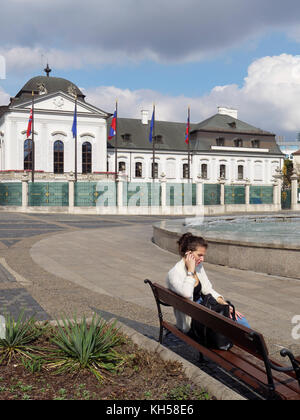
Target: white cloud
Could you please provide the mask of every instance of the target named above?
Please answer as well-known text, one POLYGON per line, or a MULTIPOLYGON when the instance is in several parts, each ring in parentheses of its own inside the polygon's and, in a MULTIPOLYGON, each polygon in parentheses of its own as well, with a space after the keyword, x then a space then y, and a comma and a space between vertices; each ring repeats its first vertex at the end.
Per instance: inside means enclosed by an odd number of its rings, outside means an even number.
POLYGON ((141 109, 148 109, 150 115, 153 102, 155 102, 157 119, 173 121, 186 121, 187 107, 191 105, 191 114, 193 122, 198 122, 212 115, 217 112, 217 106, 227 106, 238 109, 240 119, 268 131, 274 132, 279 135, 284 134, 293 138, 300 129, 300 108, 299 104, 300 92, 300 56, 283 54, 279 56, 261 58, 253 62, 249 67, 247 76, 242 87, 235 85, 216 86, 209 94, 196 98, 192 98, 184 96, 168 96, 152 90, 123 90, 113 86, 109 87, 105 86, 86 90, 87 101, 93 103, 103 109, 112 112, 114 108, 114 101, 118 97, 120 116, 125 117, 139 118, 141 109))
POLYGON ((7 93, 0 87, 0 106, 6 105, 8 104, 10 99, 10 95, 7 93))

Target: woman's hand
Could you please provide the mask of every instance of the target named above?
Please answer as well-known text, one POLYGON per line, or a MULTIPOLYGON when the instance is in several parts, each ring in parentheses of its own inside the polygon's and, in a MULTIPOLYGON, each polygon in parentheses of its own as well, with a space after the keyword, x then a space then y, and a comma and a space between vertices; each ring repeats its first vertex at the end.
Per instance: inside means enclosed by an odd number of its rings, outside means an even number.
MULTIPOLYGON (((240 319, 244 318, 244 315, 243 315, 237 311, 235 311, 235 313, 236 319, 240 319)), ((229 309, 230 307, 230 317, 232 320, 232 315, 234 310, 233 307, 230 306, 229 309)))
POLYGON ((185 254, 185 261, 186 267, 188 272, 192 272, 193 274, 195 272, 196 262, 194 257, 191 251, 185 254))

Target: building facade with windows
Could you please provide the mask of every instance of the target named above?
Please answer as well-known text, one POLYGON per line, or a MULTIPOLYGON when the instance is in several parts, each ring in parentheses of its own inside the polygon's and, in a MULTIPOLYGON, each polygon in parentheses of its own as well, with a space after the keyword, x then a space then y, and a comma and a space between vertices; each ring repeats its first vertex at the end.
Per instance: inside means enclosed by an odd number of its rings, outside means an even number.
MULTIPOLYGON (((243 183, 248 180, 253 184, 271 184, 277 168, 282 168, 284 157, 276 143, 275 134, 260 129, 238 120, 236 110, 225 108, 218 108, 217 114, 198 124, 190 124, 190 177, 194 182, 200 175, 206 183, 216 183, 220 178, 224 180, 226 184, 243 183)), ((135 119, 118 118, 118 170, 124 174, 130 181, 144 181, 148 182, 152 180, 153 145, 149 141, 149 123, 146 111, 142 111, 141 120, 135 119)), ((187 182, 189 173, 187 147, 184 140, 185 136, 186 124, 161 121, 155 121, 155 177, 159 178, 164 174, 168 182, 187 182)), ((108 170, 112 171, 115 166, 115 150, 116 140, 108 141, 108 170)))
POLYGON ((31 136, 27 139, 27 129, 30 112, 32 105, 32 92, 34 92, 34 139, 35 159, 34 166, 36 171, 52 174, 62 174, 74 171, 75 153, 75 143, 71 129, 73 123, 75 104, 75 94, 77 98, 78 136, 77 141, 77 164, 79 173, 85 173, 106 172, 106 162, 107 120, 109 114, 87 103, 84 96, 77 86, 65 79, 42 76, 31 79, 11 101, 8 106, 0 108, 0 171, 15 171, 32 170, 33 149, 31 136))
POLYGON ((156 180, 164 176, 169 183, 195 181, 200 175, 206 183, 216 183, 221 177, 226 184, 243 183, 248 180, 253 184, 271 184, 276 169, 282 167, 284 157, 275 140, 275 135, 252 126, 238 119, 237 111, 226 108, 219 108, 217 114, 198 124, 190 124, 190 167, 185 139, 186 123, 156 121, 154 141, 155 149, 155 162, 153 166, 153 144, 149 142, 150 125, 148 112, 143 109, 140 119, 118 118, 118 137, 108 141, 107 134, 112 115, 86 102, 85 97, 78 87, 66 79, 52 77, 48 75, 35 77, 27 82, 6 107, 0 107, 0 169, 2 173, 8 171, 21 172, 32 168, 33 147, 31 138, 27 138, 27 129, 29 116, 32 105, 32 92, 34 92, 34 132, 35 170, 47 174, 67 174, 75 170, 75 142, 71 130, 74 116, 75 96, 77 97, 77 170, 79 174, 105 174, 115 171, 115 159, 117 154, 117 170, 130 182, 150 182, 153 178, 153 169, 156 180))

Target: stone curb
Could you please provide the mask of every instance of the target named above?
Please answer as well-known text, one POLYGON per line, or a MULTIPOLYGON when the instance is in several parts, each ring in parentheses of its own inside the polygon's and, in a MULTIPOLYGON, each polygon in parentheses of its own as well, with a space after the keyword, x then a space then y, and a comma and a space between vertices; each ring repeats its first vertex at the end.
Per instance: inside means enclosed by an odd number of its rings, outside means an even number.
MULTIPOLYGON (((159 343, 141 334, 135 330, 122 323, 115 318, 111 318, 108 322, 116 322, 116 327, 139 347, 147 351, 158 354, 161 359, 167 361, 176 361, 182 364, 183 371, 187 377, 189 379, 195 384, 203 388, 212 396, 213 396, 219 400, 247 400, 237 393, 202 371, 197 367, 172 351, 159 343)), ((52 320, 47 323, 53 326, 57 326, 57 321, 52 320)), ((90 323, 92 318, 87 318, 85 322, 90 323)), ((46 321, 42 321, 37 323, 44 325, 46 321)), ((61 325, 62 325, 62 321, 58 321, 61 325)), ((76 322, 80 322, 79 318, 76 322)))

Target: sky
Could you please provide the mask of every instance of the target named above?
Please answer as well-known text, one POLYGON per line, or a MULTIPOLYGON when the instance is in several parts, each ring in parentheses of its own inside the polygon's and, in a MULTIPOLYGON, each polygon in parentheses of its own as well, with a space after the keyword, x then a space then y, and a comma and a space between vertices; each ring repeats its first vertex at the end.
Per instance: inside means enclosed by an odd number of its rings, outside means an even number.
POLYGON ((48 62, 52 70, 51 76, 67 78, 81 88, 86 96, 86 101, 108 112, 113 112, 117 98, 120 117, 140 118, 142 108, 149 110, 149 116, 155 102, 157 119, 184 122, 187 117, 187 107, 191 106, 191 121, 197 123, 217 113, 217 106, 227 106, 238 110, 238 118, 258 127, 272 132, 289 140, 295 140, 300 129, 300 4, 299 0, 178 0, 115 0, 111 2, 100 0, 51 0, 10 0, 1 6, 0 45, 0 105, 7 105, 10 97, 15 95, 30 78, 43 74, 43 70, 48 62))

